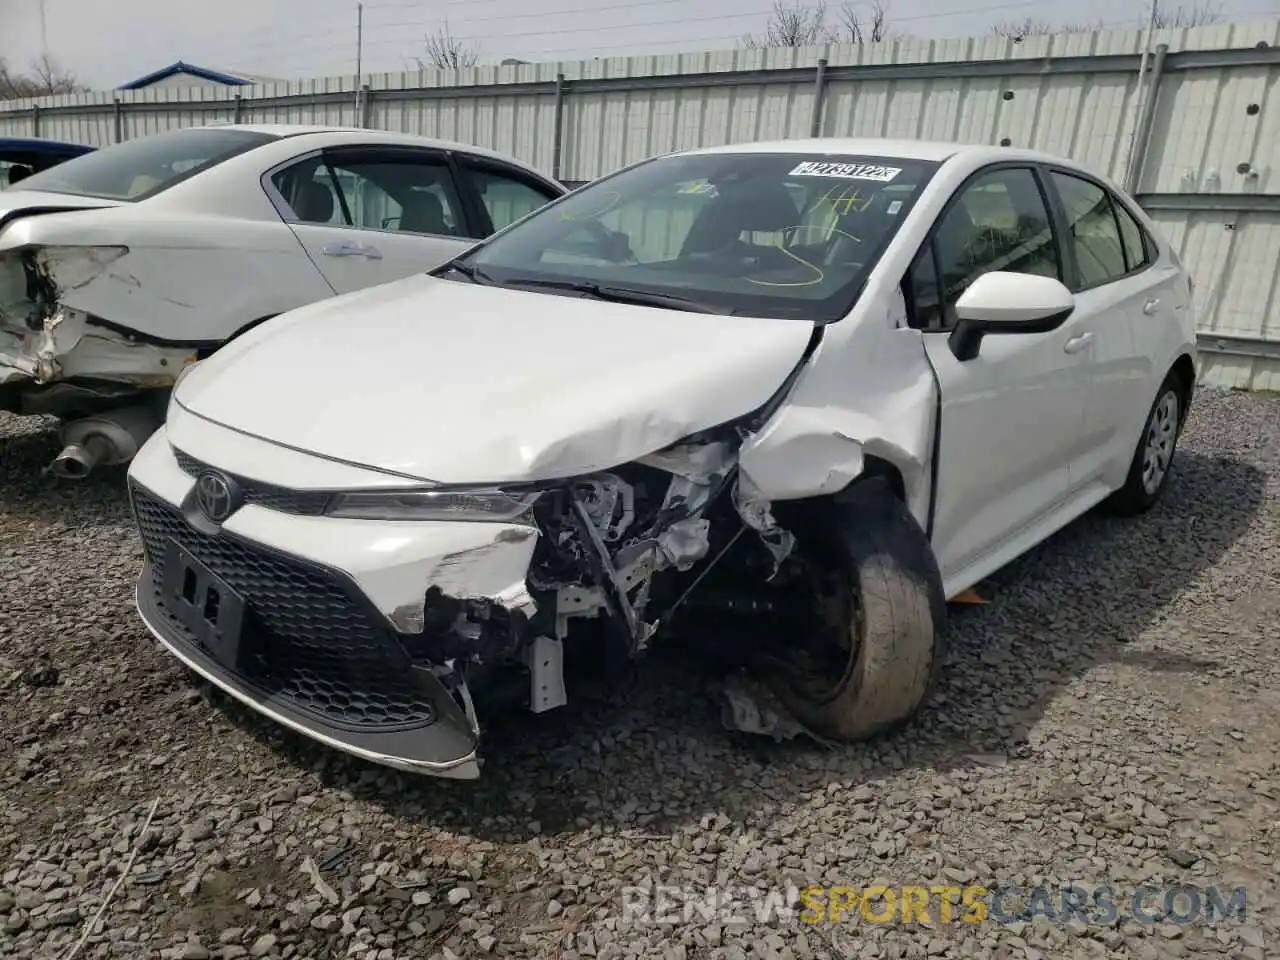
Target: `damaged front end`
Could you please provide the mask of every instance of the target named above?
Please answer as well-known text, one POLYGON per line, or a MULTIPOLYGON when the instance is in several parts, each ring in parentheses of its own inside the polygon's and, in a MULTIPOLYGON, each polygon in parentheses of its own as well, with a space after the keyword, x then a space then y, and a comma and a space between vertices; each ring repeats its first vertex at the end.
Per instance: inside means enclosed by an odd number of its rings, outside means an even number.
MULTIPOLYGON (((496 719, 517 703, 538 714, 565 705, 575 670, 627 665, 646 650, 655 634, 706 583, 730 549, 758 560, 754 567, 735 556, 732 576, 758 572, 751 585, 772 579, 790 535, 772 523, 767 505, 747 497, 738 458, 742 427, 708 431, 671 448, 614 469, 535 487, 483 490, 468 488, 330 493, 271 486, 215 468, 182 451, 180 435, 145 447, 130 472, 131 501, 146 555, 137 590, 137 608, 153 634, 187 665, 250 707, 327 745, 387 766, 449 778, 477 778, 482 715, 496 719), (288 552, 285 529, 313 544, 299 554, 288 552), (230 512, 216 522, 218 489, 231 490, 230 512), (365 544, 354 552, 336 541, 346 535, 365 544)), ((721 598, 708 591, 720 617, 742 598, 721 598)), ((749 587, 742 611, 760 617, 749 587)))
MULTIPOLYGON (((694 599, 714 605, 717 614, 740 613, 759 616, 774 602, 754 589, 773 580, 791 553, 795 538, 775 520, 770 508, 739 469, 738 451, 749 430, 740 424, 704 432, 635 462, 536 489, 505 492, 523 505, 534 541, 525 577, 503 592, 481 597, 468 592, 459 577, 451 594, 432 584, 420 609, 395 614, 402 641, 419 669, 426 668, 451 692, 479 734, 474 696, 512 694, 534 713, 541 713, 567 704, 566 669, 575 660, 587 670, 622 666, 644 653, 657 631, 668 626, 698 587, 713 584, 694 599), (729 582, 744 590, 717 589, 708 576, 737 544, 729 582)), ((742 715, 741 690, 727 685, 723 691, 731 704, 725 718, 742 715)), ((729 723, 736 728, 777 735, 777 727, 761 728, 759 707, 752 707, 756 721, 729 723)), ((750 646, 741 634, 731 641, 739 660, 747 660, 750 646)), ((518 538, 505 527, 507 547, 518 538)))
POLYGON ((137 286, 137 281, 116 265, 129 252, 125 246, 46 246, 28 245, 0 252, 0 409, 21 415, 51 415, 64 420, 64 448, 50 465, 51 472, 66 478, 82 478, 98 466, 128 462, 163 419, 164 395, 186 363, 196 359, 190 348, 149 342, 128 329, 73 306, 76 292, 92 284, 106 282, 137 286))

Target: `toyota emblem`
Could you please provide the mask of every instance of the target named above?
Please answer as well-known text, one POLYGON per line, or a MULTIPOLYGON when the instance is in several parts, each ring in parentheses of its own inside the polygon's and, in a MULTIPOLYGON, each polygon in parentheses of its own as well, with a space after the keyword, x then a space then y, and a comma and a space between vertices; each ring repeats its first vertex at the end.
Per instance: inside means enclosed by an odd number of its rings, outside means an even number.
POLYGON ((220 473, 208 470, 199 476, 196 483, 195 496, 198 505, 203 514, 213 523, 220 523, 226 520, 237 507, 237 490, 232 480, 220 473))

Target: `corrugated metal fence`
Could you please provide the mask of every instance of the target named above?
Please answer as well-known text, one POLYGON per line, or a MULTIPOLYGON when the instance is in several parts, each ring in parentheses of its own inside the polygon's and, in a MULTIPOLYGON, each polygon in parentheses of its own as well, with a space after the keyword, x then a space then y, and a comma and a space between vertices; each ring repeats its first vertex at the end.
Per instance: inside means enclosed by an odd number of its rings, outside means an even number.
POLYGON ((812 135, 891 136, 1016 145, 1074 157, 1130 187, 1173 242, 1196 280, 1207 375, 1213 382, 1280 390, 1280 20, 1261 23, 1157 31, 1149 58, 1144 57, 1142 30, 1008 40, 1004 38, 902 42, 605 59, 579 62, 372 75, 361 86, 351 77, 234 88, 169 89, 97 93, 0 103, 0 135, 43 136, 104 145, 180 126, 221 121, 361 125, 470 142, 510 153, 564 180, 588 180, 650 155, 697 146, 812 135))

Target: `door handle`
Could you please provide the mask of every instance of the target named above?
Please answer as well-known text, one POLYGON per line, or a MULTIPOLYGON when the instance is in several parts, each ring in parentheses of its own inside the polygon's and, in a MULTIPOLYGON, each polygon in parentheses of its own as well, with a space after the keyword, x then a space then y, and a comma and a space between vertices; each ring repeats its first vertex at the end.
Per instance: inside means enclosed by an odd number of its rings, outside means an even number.
POLYGON ((1146 301, 1143 307, 1143 313, 1147 315, 1151 315, 1155 313, 1160 303, 1159 298, 1151 298, 1146 301))
POLYGON ((1071 354, 1075 354, 1084 350, 1093 340, 1093 333, 1083 333, 1068 339, 1064 345, 1064 352, 1071 354))
POLYGON ((322 253, 328 256, 345 256, 358 255, 360 252, 358 245, 349 241, 343 241, 330 244, 324 247, 322 253))
POLYGON ((346 256, 363 256, 369 259, 382 259, 382 254, 377 248, 349 241, 342 241, 325 246, 322 251, 324 255, 337 257, 346 256))

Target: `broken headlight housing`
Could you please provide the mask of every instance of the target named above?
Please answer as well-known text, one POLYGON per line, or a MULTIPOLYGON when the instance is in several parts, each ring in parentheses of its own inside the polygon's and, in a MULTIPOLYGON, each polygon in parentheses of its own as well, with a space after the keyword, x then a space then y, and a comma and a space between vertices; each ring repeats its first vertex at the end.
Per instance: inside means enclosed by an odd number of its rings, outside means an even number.
POLYGON ((434 520, 472 522, 492 522, 535 526, 532 511, 533 505, 540 495, 539 491, 509 491, 498 488, 474 488, 468 489, 341 493, 333 496, 325 515, 337 518, 395 521, 434 520))

